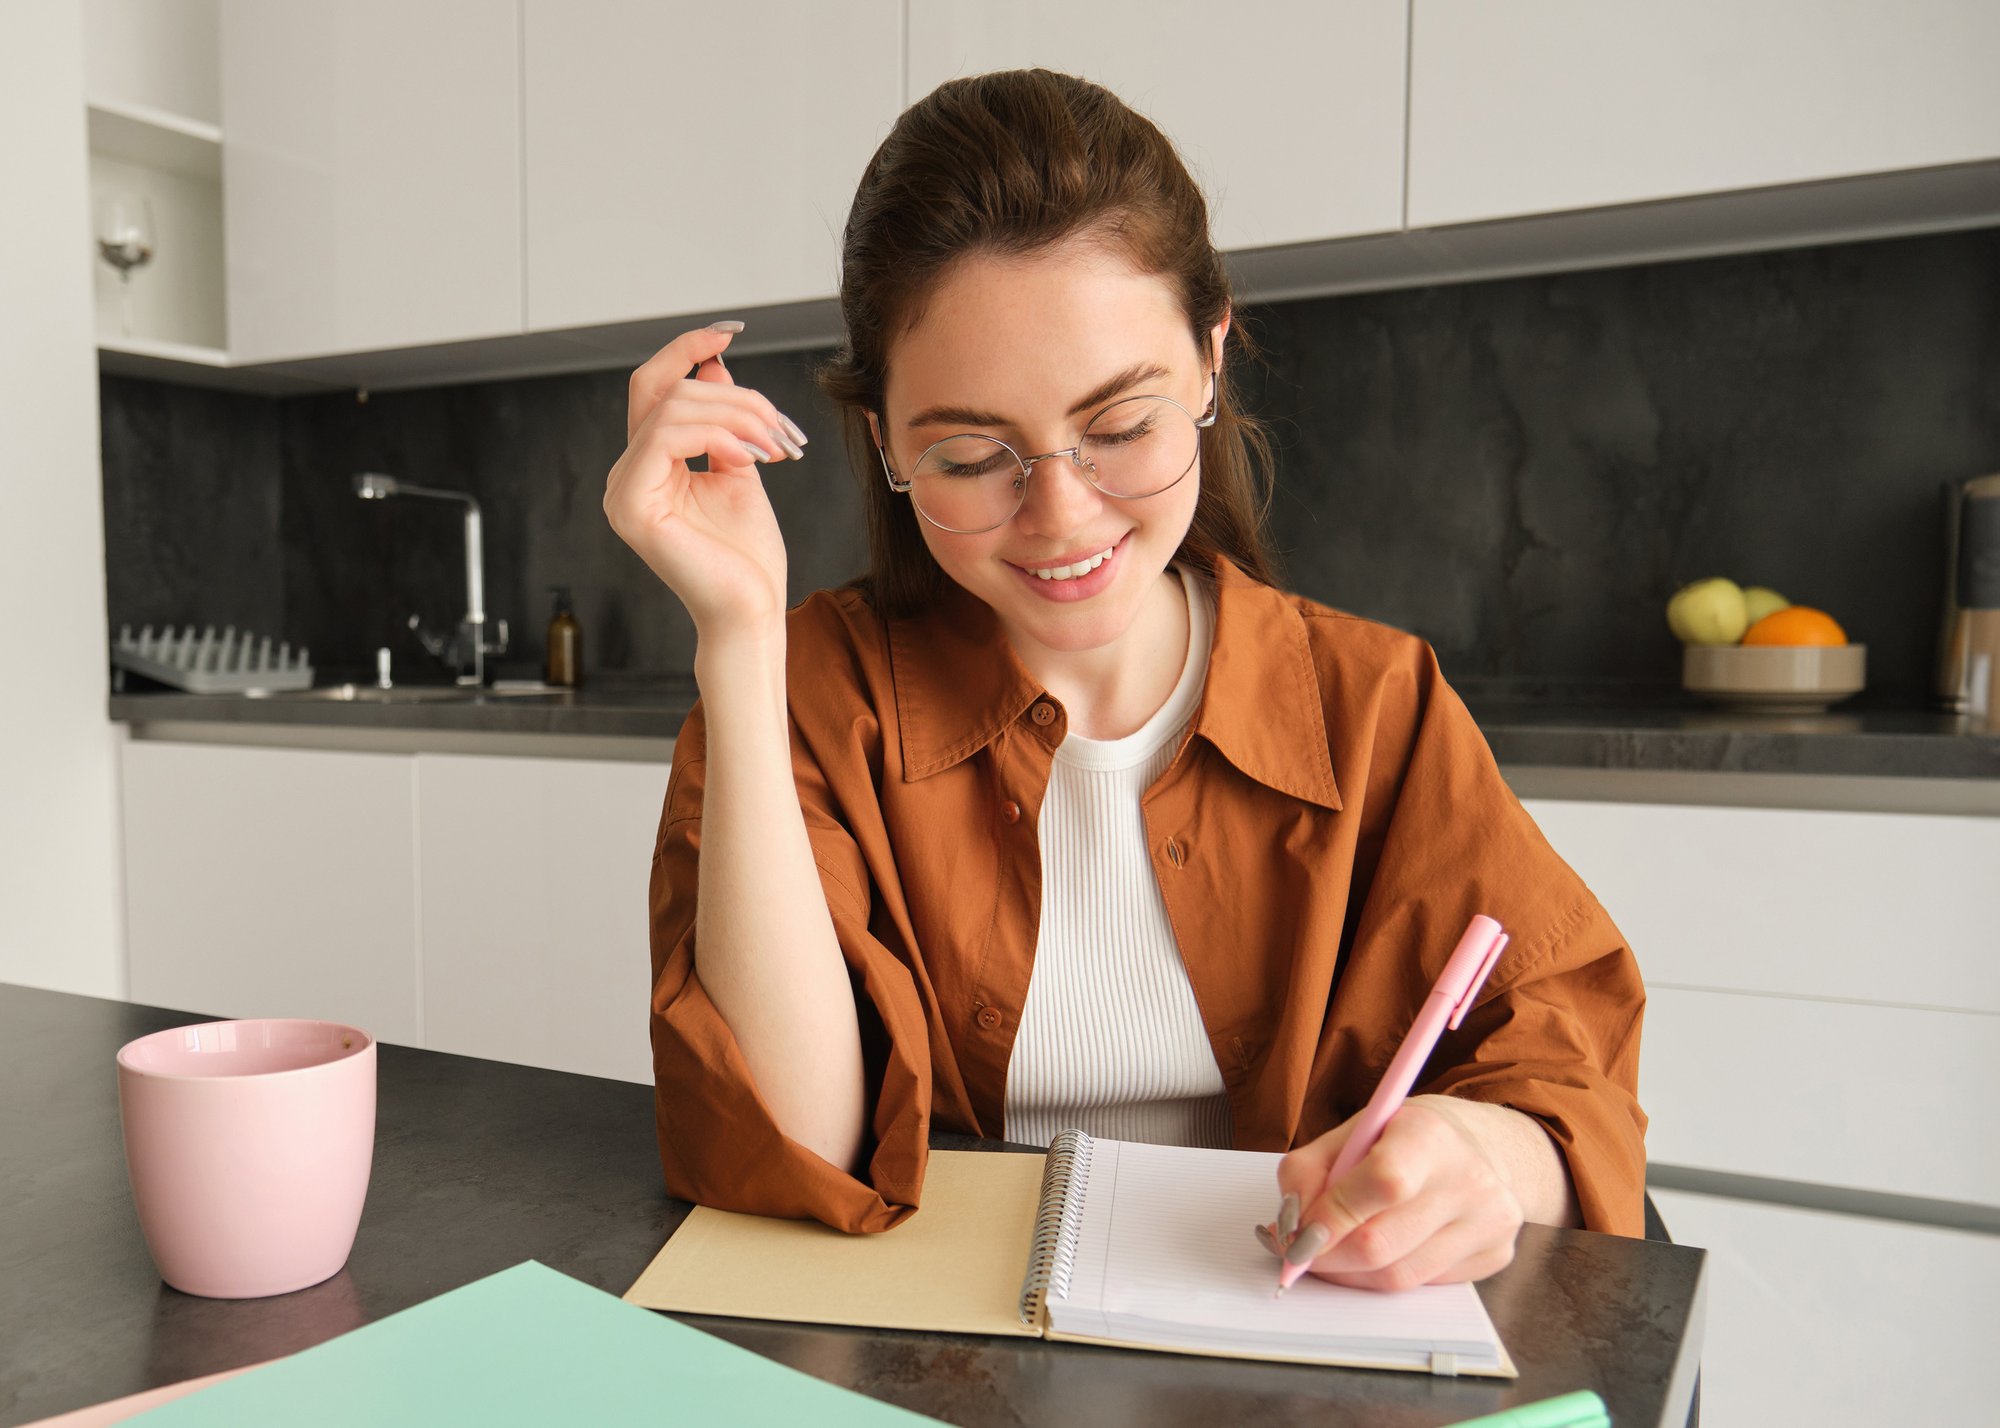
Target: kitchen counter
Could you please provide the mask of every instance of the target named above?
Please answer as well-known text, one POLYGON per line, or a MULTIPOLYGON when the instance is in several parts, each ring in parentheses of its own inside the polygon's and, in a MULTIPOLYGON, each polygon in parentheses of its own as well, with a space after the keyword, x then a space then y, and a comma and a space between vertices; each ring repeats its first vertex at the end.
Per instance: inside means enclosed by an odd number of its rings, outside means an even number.
MULTIPOLYGON (((1651 702, 1497 697, 1472 691, 1466 700, 1503 768, 1767 775, 1913 780, 1992 780, 2000 790, 2000 736, 1972 732, 1964 719, 1920 709, 1837 709, 1818 715, 1753 715, 1663 698, 1651 702)), ((273 731, 310 743, 314 730, 402 736, 417 748, 426 736, 560 736, 589 739, 671 741, 696 698, 694 682, 689 680, 597 685, 557 694, 488 694, 425 702, 375 702, 150 692, 112 695, 109 716, 148 737, 175 737, 205 725, 208 737, 268 742, 273 731)))
MULTIPOLYGON (((0 984, 0 1300, 0 1423, 18 1423, 151 1387, 291 1353, 529 1258, 613 1293, 622 1293, 689 1210, 661 1189, 650 1087, 387 1045, 380 1049, 376 1154, 368 1200, 350 1262, 324 1284, 269 1300, 225 1301, 190 1297, 162 1285, 148 1257, 133 1209, 122 1156, 114 1052, 129 1038, 203 1019, 193 1014, 0 984)), ((814 1375, 959 1425, 1145 1422, 1168 1428, 1344 1420, 1402 1428, 1442 1425, 1587 1386, 1601 1393, 1620 1426, 1686 1423, 1701 1341, 1707 1274, 1703 1250, 1530 1224, 1522 1229, 1515 1261, 1479 1289, 1522 1375, 1512 1382, 1143 1353, 1040 1341, 681 1316, 694 1326, 814 1375)), ((998 1149, 942 1136, 939 1145, 998 1149)))

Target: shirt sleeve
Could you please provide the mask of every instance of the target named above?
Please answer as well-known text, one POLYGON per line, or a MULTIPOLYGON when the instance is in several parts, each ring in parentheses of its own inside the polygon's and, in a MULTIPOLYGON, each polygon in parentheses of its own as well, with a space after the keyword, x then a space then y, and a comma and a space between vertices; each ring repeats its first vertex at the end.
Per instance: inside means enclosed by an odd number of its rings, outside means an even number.
POLYGON ((704 711, 698 703, 678 738, 650 879, 651 1029, 656 1091, 656 1125, 666 1187, 675 1196, 717 1208, 785 1218, 812 1218, 852 1234, 887 1230, 915 1211, 926 1163, 931 1091, 928 1033, 909 967, 870 929, 870 880, 857 842, 835 815, 827 780, 793 724, 794 771, 813 853, 859 1010, 871 1107, 869 1143, 861 1150, 865 1176, 851 1175, 782 1133, 765 1104, 728 1024, 709 999, 699 979, 695 928, 705 764, 704 711))
POLYGON ((1587 1229, 1642 1236, 1646 1118, 1637 1101, 1638 1059, 1645 990, 1635 957, 1604 908, 1548 842, 1504 781, 1482 735, 1425 645, 1415 685, 1419 709, 1348 969, 1365 983, 1371 998, 1407 1011, 1399 1026, 1376 1043, 1377 1077, 1475 912, 1496 918, 1511 939, 1465 1021, 1442 1038, 1412 1094, 1447 1094, 1510 1107, 1542 1124, 1564 1158, 1587 1229))

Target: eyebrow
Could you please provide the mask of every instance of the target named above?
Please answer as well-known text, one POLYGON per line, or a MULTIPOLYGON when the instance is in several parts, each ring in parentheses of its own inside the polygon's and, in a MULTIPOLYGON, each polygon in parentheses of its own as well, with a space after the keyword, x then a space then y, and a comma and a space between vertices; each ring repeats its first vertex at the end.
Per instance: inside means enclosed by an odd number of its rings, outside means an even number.
MULTIPOLYGON (((1171 371, 1155 362, 1142 361, 1115 375, 1082 397, 1070 407, 1066 415, 1076 416, 1141 383, 1171 377, 1171 371)), ((1009 419, 997 414, 963 406, 944 404, 931 406, 916 414, 907 424, 908 429, 947 424, 990 427, 1011 426, 1009 419)))

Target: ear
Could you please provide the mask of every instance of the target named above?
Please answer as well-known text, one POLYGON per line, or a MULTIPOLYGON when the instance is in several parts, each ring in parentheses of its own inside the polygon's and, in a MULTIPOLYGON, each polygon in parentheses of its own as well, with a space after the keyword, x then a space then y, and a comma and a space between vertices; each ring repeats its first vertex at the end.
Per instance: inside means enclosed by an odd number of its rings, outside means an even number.
POLYGON ((879 448, 883 445, 880 427, 877 415, 873 410, 865 410, 864 414, 868 423, 871 439, 879 448))
POLYGON ((1233 319, 1233 311, 1226 309, 1220 321, 1210 330, 1209 339, 1210 364, 1212 368, 1220 368, 1224 343, 1233 319))

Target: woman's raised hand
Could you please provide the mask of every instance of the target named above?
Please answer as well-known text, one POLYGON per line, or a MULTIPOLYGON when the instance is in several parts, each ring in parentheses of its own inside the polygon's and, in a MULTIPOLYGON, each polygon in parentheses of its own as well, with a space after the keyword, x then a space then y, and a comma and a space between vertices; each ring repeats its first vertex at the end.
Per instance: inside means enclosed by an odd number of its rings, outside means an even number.
POLYGON ((781 620, 786 606, 786 553, 777 523, 754 463, 801 457, 804 433, 759 392, 735 385, 720 356, 741 323, 724 323, 679 335, 633 373, 629 389, 628 446, 608 475, 603 506, 613 529, 685 604, 702 639, 767 628, 781 620), (707 470, 694 470, 689 462, 705 454, 707 470))

